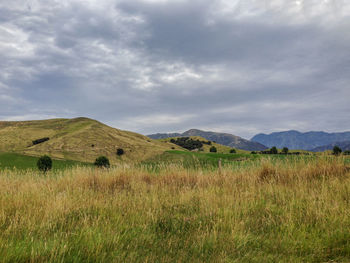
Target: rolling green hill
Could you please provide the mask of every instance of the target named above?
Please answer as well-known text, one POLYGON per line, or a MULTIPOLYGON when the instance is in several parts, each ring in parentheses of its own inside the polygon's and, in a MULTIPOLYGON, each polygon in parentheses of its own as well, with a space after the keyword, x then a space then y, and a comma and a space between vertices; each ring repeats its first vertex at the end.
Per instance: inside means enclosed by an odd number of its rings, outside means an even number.
POLYGON ((154 140, 142 135, 132 132, 124 131, 110 127, 95 120, 84 118, 76 118, 74 119, 55 119, 35 121, 22 121, 14 122, 0 121, 0 152, 9 152, 37 156, 44 154, 48 154, 52 157, 56 158, 74 160, 85 162, 93 162, 95 158, 101 155, 107 156, 113 164, 122 161, 141 161, 163 153, 163 152, 172 148, 181 149, 172 144, 154 140), (33 141, 47 137, 50 140, 34 145, 33 141), (126 154, 117 157, 116 151, 118 148, 122 148, 126 154))

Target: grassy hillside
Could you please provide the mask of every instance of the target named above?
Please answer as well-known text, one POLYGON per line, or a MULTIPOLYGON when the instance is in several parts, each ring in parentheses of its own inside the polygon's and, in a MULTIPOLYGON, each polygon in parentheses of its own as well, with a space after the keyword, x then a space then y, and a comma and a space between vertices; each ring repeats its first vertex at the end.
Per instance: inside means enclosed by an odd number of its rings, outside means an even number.
POLYGON ((163 139, 173 137, 184 137, 199 136, 208 140, 215 141, 220 144, 235 148, 248 150, 251 151, 256 151, 263 150, 267 149, 267 147, 259 143, 247 140, 238 136, 233 135, 233 134, 213 132, 200 130, 196 129, 191 129, 183 133, 160 133, 148 135, 148 137, 155 139, 163 139))
MULTIPOLYGON (((231 147, 227 146, 212 142, 211 141, 211 145, 203 144, 203 148, 202 148, 204 153, 209 153, 212 146, 215 146, 217 150, 217 153, 229 153, 231 149, 234 149, 231 147)), ((196 140, 207 142, 208 140, 202 137, 198 136, 190 136, 191 139, 196 140)), ((171 137, 173 138, 158 139, 158 141, 170 143, 170 140, 178 138, 179 137, 171 137)), ((242 154, 250 153, 249 151, 238 149, 235 148, 236 152, 242 154)))
POLYGON ((75 160, 86 162, 92 162, 100 155, 106 155, 113 164, 122 161, 136 161, 143 160, 162 153, 175 146, 154 140, 142 135, 128 131, 124 131, 113 128, 91 119, 85 118, 76 118, 74 119, 55 119, 36 121, 4 122, 0 122, 0 152, 14 152, 36 156, 44 154, 48 154, 53 157, 57 158, 75 160), (31 142, 38 139, 48 137, 51 140, 35 145, 31 142), (117 148, 121 148, 125 151, 124 155, 120 157, 116 155, 117 148))
POLYGON ((0 172, 0 262, 7 262, 350 262, 350 171, 343 158, 321 157, 303 161, 287 161, 259 158, 249 166, 224 167, 220 170, 188 170, 174 164, 165 165, 158 173, 153 173, 137 166, 129 165, 127 170, 122 165, 108 170, 89 168, 81 168, 70 170, 56 177, 50 173, 42 177, 35 173, 22 173, 18 171, 0 172))

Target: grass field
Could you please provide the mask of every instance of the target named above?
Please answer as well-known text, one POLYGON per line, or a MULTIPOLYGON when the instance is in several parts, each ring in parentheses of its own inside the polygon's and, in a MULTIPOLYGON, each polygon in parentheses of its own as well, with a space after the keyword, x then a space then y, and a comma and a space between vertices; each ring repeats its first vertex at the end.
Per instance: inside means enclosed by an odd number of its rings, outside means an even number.
MULTIPOLYGON (((344 158, 325 157, 321 156, 309 159, 252 157, 257 159, 245 161, 250 165, 224 165, 219 169, 202 169, 194 166, 188 168, 176 162, 160 164, 157 173, 151 172, 146 165, 121 165, 108 170, 95 169, 91 167, 82 167, 48 173, 45 177, 34 171, 0 170, 0 262, 350 262, 350 169, 344 158)), ((216 160, 218 156, 207 155, 216 160)), ((174 155, 181 153, 167 153, 174 155)))
MULTIPOLYGON (((13 168, 22 170, 25 169, 37 169, 37 165, 36 165, 38 158, 39 157, 35 157, 29 156, 13 153, 0 153, 0 169, 13 169, 13 168)), ((53 159, 53 168, 54 170, 58 169, 60 170, 77 166, 89 165, 89 164, 76 161, 68 160, 59 160, 53 159)))
POLYGON ((186 168, 208 169, 210 170, 217 169, 220 162, 221 162, 222 166, 227 166, 232 168, 239 167, 245 167, 249 166, 254 165, 255 161, 262 159, 270 159, 272 162, 280 160, 299 161, 303 161, 307 162, 316 158, 316 156, 312 155, 298 155, 294 156, 288 155, 271 155, 251 154, 244 151, 235 154, 225 153, 194 152, 186 151, 170 150, 172 151, 167 151, 162 154, 145 161, 141 163, 152 168, 156 168, 165 164, 171 164, 175 163, 186 168))

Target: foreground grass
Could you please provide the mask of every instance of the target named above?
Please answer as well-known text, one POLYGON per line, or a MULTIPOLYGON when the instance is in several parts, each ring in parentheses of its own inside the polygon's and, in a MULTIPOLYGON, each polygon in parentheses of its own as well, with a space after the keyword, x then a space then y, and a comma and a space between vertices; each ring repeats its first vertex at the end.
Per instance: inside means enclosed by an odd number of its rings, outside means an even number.
POLYGON ((350 172, 342 158, 324 158, 308 160, 271 160, 261 158, 248 167, 240 166, 224 166, 218 170, 185 169, 181 166, 168 164, 163 166, 158 173, 151 173, 142 167, 118 167, 108 170, 99 170, 85 167, 49 174, 45 177, 30 171, 20 172, 6 170, 0 172, 0 261, 5 262, 204 262, 350 262, 350 172))

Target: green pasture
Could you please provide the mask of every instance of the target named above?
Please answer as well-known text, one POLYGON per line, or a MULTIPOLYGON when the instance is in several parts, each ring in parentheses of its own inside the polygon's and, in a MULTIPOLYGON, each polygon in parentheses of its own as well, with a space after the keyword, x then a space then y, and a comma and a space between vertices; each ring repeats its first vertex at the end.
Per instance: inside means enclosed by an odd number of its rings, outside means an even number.
MULTIPOLYGON (((26 169, 36 169, 37 167, 37 161, 39 157, 28 156, 15 153, 0 153, 0 169, 12 169, 14 168, 23 170, 26 169)), ((86 163, 80 162, 72 160, 61 160, 53 159, 53 169, 56 170, 61 170, 75 166, 89 165, 86 163)))

